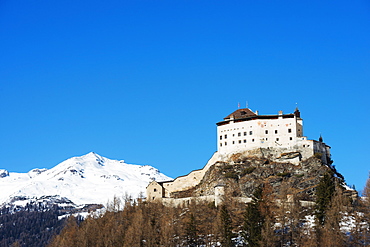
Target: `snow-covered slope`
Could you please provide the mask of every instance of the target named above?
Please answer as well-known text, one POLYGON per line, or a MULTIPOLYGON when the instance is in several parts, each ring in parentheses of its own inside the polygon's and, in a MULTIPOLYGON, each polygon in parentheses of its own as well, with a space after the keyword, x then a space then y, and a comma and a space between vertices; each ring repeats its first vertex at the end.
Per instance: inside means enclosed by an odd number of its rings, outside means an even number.
POLYGON ((106 205, 108 201, 112 201, 115 196, 122 197, 126 194, 136 197, 142 192, 145 196, 145 188, 152 179, 159 181, 172 180, 153 167, 146 165, 137 165, 127 164, 123 161, 113 160, 101 156, 92 152, 83 156, 70 158, 51 169, 34 169, 26 173, 14 173, 4 170, 0 170, 0 205, 12 201, 14 202, 14 198, 39 198, 47 196, 55 196, 68 198, 75 204, 101 204, 106 205))

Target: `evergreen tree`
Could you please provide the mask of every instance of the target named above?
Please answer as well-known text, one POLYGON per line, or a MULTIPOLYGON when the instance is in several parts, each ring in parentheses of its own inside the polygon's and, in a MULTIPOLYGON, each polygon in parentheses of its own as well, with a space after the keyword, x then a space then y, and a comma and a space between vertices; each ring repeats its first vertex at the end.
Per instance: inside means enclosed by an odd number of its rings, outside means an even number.
POLYGON ((247 205, 246 210, 244 215, 243 234, 244 239, 248 242, 248 246, 260 246, 261 236, 262 238, 261 233, 264 221, 264 218, 260 210, 260 202, 262 195, 262 190, 261 188, 257 188, 253 195, 253 198, 251 203, 247 205))
POLYGON ((332 172, 329 172, 325 174, 321 180, 316 189, 316 216, 320 224, 322 225, 324 224, 326 211, 328 207, 330 204, 330 202, 335 190, 335 186, 333 174, 332 172))
POLYGON ((233 246, 232 239, 232 222, 230 214, 228 209, 224 203, 221 207, 220 212, 221 228, 222 246, 226 247, 230 247, 233 246))
POLYGON ((343 220, 343 216, 349 213, 348 211, 350 204, 349 198, 344 196, 343 195, 341 189, 337 188, 332 198, 329 206, 326 211, 325 220, 322 230, 320 243, 324 246, 329 246, 342 247, 349 246, 348 240, 348 236, 347 236, 341 231, 340 226, 343 220))

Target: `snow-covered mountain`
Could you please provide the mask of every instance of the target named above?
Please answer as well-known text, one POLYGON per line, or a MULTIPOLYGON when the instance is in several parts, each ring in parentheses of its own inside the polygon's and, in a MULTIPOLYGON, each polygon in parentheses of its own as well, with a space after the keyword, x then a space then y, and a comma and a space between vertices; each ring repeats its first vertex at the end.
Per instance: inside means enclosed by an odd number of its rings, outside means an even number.
POLYGON ((26 173, 15 173, 4 170, 0 170, 0 205, 10 204, 17 205, 24 205, 33 201, 38 201, 43 198, 52 198, 64 201, 71 201, 74 205, 95 204, 101 204, 106 205, 108 201, 112 201, 115 196, 119 198, 129 194, 135 198, 141 193, 145 193, 145 188, 152 179, 159 181, 172 180, 153 167, 148 165, 137 165, 127 164, 123 161, 113 160, 101 156, 92 152, 80 157, 74 157, 67 160, 50 169, 34 169, 26 173))

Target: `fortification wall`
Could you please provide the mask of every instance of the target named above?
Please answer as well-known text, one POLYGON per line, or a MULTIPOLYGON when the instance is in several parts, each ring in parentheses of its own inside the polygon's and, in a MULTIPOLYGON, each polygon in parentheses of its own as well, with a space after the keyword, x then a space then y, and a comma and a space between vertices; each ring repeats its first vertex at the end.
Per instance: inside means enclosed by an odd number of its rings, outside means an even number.
POLYGON ((212 202, 215 200, 215 196, 213 195, 209 195, 211 196, 192 197, 180 198, 162 198, 162 203, 167 206, 174 206, 189 205, 190 203, 205 202, 212 202))
POLYGON ((185 176, 177 177, 174 181, 170 182, 163 183, 163 186, 165 190, 165 197, 170 197, 172 192, 181 190, 185 190, 193 187, 197 185, 203 177, 205 173, 202 169, 200 170, 196 170, 191 172, 187 175, 185 176))
MULTIPOLYGON (((208 196, 193 197, 179 198, 162 198, 162 203, 167 206, 175 206, 173 207, 180 206, 185 206, 190 204, 191 203, 210 202, 215 202, 216 207, 222 204, 223 199, 214 195, 210 195, 208 196)), ((233 199, 239 202, 246 203, 250 203, 252 200, 252 198, 244 197, 233 197, 233 199)))
POLYGON ((174 180, 170 182, 163 183, 164 191, 165 189, 164 197, 171 197, 171 193, 175 191, 180 191, 188 189, 193 187, 197 185, 201 180, 204 176, 205 173, 209 168, 212 165, 218 160, 218 154, 216 151, 211 158, 207 163, 204 168, 199 170, 195 170, 184 176, 178 177, 174 180))

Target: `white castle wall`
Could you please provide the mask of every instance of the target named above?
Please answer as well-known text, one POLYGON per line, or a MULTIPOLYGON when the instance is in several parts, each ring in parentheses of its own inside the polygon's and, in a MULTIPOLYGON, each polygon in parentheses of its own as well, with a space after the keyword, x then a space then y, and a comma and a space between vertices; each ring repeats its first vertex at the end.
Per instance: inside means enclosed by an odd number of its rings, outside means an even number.
POLYGON ((303 129, 302 120, 295 117, 293 118, 283 118, 283 114, 276 119, 256 119, 244 121, 234 121, 232 120, 226 124, 218 126, 217 131, 218 141, 218 150, 220 154, 234 153, 259 147, 265 148, 266 147, 292 147, 299 142, 303 135, 303 129))
POLYGON ((197 185, 201 180, 204 176, 205 173, 209 168, 212 165, 219 159, 218 153, 215 152, 203 169, 191 171, 188 175, 178 177, 172 181, 162 183, 158 183, 154 181, 149 184, 147 188, 147 197, 150 201, 160 197, 164 197, 168 198, 171 197, 171 193, 177 191, 182 191, 193 187, 197 185), (159 186, 163 189, 160 191, 159 186))
MULTIPOLYGON (((169 206, 174 206, 189 205, 190 203, 209 202, 215 202, 216 207, 222 204, 223 200, 223 196, 211 195, 207 196, 192 197, 180 198, 162 198, 161 201, 164 205, 169 206)), ((252 202, 252 198, 246 197, 233 197, 233 199, 239 202, 248 203, 252 202)))

